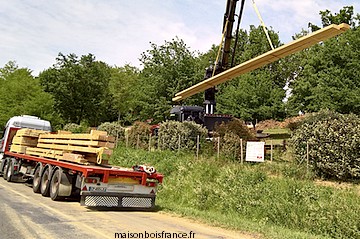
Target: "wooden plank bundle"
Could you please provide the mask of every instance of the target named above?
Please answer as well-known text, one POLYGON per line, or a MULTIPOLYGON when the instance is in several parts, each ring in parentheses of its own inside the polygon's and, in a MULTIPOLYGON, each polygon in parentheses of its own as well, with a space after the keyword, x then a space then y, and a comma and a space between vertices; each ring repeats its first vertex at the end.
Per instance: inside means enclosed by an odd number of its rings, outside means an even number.
MULTIPOLYGON (((40 134, 38 141, 37 148, 43 150, 39 153, 48 157, 53 157, 59 160, 69 161, 83 164, 92 163, 97 163, 99 164, 104 163, 102 159, 102 155, 111 155, 113 149, 115 145, 115 138, 111 136, 108 136, 106 132, 93 130, 88 134, 72 134, 68 132, 63 132, 56 134, 40 134), (57 152, 55 154, 52 152, 57 152)), ((34 149, 32 149, 28 152, 34 154, 34 149)))
POLYGON ((26 154, 29 155, 41 157, 47 158, 58 159, 63 156, 63 151, 57 150, 44 149, 35 147, 28 147, 26 150, 26 154))
POLYGON ((17 131, 12 141, 12 146, 11 144, 10 151, 12 152, 21 153, 25 154, 28 147, 36 147, 38 142, 38 138, 40 134, 45 133, 46 131, 31 129, 25 129, 25 128, 17 131))
POLYGON ((20 129, 16 132, 16 136, 32 137, 37 138, 38 138, 40 134, 49 133, 46 131, 34 129, 22 128, 24 129, 20 129))
POLYGON ((103 160, 103 155, 107 155, 110 156, 115 145, 115 138, 112 136, 108 136, 105 131, 92 130, 89 134, 75 134, 65 131, 60 131, 56 134, 55 134, 40 130, 26 129, 19 129, 13 139, 10 151, 12 152, 21 153, 34 156, 72 162, 87 165, 94 163, 100 164, 107 163, 107 160, 103 160))

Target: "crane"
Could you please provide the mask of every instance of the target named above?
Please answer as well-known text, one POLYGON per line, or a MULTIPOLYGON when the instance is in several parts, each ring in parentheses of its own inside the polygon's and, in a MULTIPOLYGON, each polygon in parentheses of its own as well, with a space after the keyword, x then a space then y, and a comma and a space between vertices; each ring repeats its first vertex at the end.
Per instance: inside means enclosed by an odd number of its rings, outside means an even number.
MULTIPOLYGON (((191 120, 195 121, 196 123, 203 124, 210 131, 212 131, 216 122, 225 122, 231 119, 231 115, 226 115, 214 114, 216 104, 215 95, 217 91, 216 86, 205 89, 204 100, 204 107, 196 106, 176 106, 171 109, 170 114, 171 119, 180 121, 191 120)), ((231 43, 233 36, 233 28, 235 20, 235 14, 238 0, 227 0, 223 22, 222 37, 215 63, 207 68, 205 72, 204 80, 210 79, 214 76, 221 73, 233 66, 234 58, 232 58, 230 63, 231 43)), ((241 16, 244 8, 245 0, 241 0, 240 13, 239 11, 238 17, 237 28, 239 28, 241 16)), ((232 56, 234 56, 238 37, 236 34, 235 39, 235 45, 233 48, 232 56)))
MULTIPOLYGON (((215 95, 217 91, 216 86, 227 81, 280 59, 309 47, 319 42, 343 33, 351 27, 344 23, 337 25, 334 24, 302 37, 292 42, 271 50, 261 55, 233 67, 233 63, 237 41, 237 34, 245 2, 245 0, 241 1, 240 11, 238 17, 238 24, 235 39, 235 45, 233 49, 231 65, 229 62, 230 48, 232 37, 233 24, 235 20, 235 11, 238 0, 227 0, 223 24, 223 32, 218 54, 217 58, 214 65, 207 68, 203 81, 176 94, 172 100, 175 102, 183 100, 193 95, 201 92, 205 92, 204 97, 204 108, 199 106, 177 106, 172 108, 170 112, 170 118, 179 121, 192 120, 203 125, 211 132, 214 128, 216 122, 226 122, 231 119, 231 115, 214 114, 216 104, 215 95)), ((266 29, 260 16, 253 0, 253 5, 257 13, 266 33, 266 29)), ((272 46, 270 39, 268 38, 270 45, 272 46)))
MULTIPOLYGON (((232 36, 233 25, 235 21, 235 13, 237 2, 239 0, 227 0, 223 23, 223 30, 221 42, 219 47, 219 51, 214 65, 209 66, 206 70, 204 80, 208 79, 224 71, 229 68, 229 59, 232 36)), ((205 90, 204 98, 205 114, 213 114, 215 110, 216 101, 215 100, 215 95, 217 91, 215 86, 205 90)), ((238 26, 239 26, 245 2, 245 0, 242 0, 241 4, 240 13, 238 16, 238 26)), ((232 55, 234 56, 235 51, 236 47, 234 47, 232 55)), ((236 34, 235 39, 236 43, 238 38, 236 34)), ((234 59, 232 59, 232 65, 234 59)))

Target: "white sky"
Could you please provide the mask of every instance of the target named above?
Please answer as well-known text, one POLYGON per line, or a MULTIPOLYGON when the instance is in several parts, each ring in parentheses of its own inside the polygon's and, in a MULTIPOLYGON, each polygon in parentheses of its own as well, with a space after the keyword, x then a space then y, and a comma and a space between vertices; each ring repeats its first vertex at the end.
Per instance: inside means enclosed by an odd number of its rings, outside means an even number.
MULTIPOLYGON (((79 56, 90 53, 94 54, 97 59, 112 65, 122 66, 127 63, 140 68, 140 54, 150 48, 150 41, 159 45, 178 36, 194 51, 206 52, 214 44, 219 44, 221 37, 222 24, 226 1, 222 0, 0 0, 0 67, 4 66, 10 60, 16 61, 19 67, 26 67, 32 70, 35 75, 53 65, 59 52, 66 54, 74 53, 79 56)), ((255 0, 266 26, 271 26, 278 32, 283 43, 289 43, 293 34, 300 32, 302 28, 307 29, 308 22, 321 25, 319 11, 329 9, 334 13, 344 6, 354 6, 356 14, 360 12, 360 0, 278 0, 274 1, 262 0, 255 0)), ((247 29, 250 25, 260 25, 250 0, 246 0, 246 4, 242 20, 241 28, 247 29)))

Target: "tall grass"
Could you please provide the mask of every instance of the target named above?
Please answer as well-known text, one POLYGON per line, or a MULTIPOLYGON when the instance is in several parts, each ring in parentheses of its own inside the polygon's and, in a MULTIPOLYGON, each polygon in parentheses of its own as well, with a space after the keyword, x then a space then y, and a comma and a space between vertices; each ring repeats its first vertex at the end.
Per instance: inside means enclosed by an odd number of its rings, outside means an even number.
POLYGON ((157 204, 164 210, 201 219, 214 224, 236 229, 258 232, 269 238, 360 238, 360 195, 353 189, 340 189, 315 185, 312 181, 296 179, 304 173, 289 163, 274 164, 244 164, 213 158, 199 158, 197 161, 193 154, 179 153, 168 151, 162 151, 150 152, 120 147, 114 151, 112 162, 123 166, 131 166, 135 164, 147 163, 156 167, 158 171, 165 175, 164 182, 158 193, 157 204), (293 173, 286 174, 287 170, 293 173))

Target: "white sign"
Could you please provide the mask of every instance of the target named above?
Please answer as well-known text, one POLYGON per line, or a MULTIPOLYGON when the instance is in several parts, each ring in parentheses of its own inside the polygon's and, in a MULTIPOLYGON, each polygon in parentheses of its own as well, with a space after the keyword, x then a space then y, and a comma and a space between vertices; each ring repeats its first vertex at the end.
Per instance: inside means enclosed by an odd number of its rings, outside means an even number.
POLYGON ((246 161, 257 162, 264 162, 264 150, 265 142, 247 142, 246 153, 246 161))

